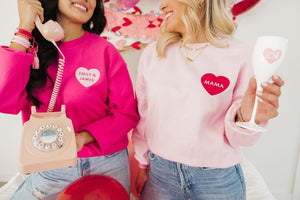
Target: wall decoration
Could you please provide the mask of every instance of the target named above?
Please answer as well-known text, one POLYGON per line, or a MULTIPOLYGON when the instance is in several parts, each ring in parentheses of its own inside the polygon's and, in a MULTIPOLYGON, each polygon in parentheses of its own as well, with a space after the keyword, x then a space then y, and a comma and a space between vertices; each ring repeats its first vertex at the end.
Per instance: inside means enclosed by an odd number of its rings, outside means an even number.
MULTIPOLYGON (((135 49, 139 50, 150 42, 156 40, 158 36, 160 26, 163 21, 163 16, 161 11, 159 11, 159 7, 161 0, 104 0, 105 13, 107 20, 107 25, 104 31, 101 35, 113 44, 119 51, 123 51, 129 49, 135 49)), ((231 12, 234 20, 239 15, 249 10, 255 6, 260 0, 228 0, 229 8, 228 8, 231 12)))
POLYGON ((157 39, 159 28, 163 20, 162 13, 158 10, 160 2, 160 0, 130 0, 132 1, 127 0, 127 4, 125 6, 125 0, 105 0, 104 3, 105 9, 105 13, 107 20, 107 25, 104 32, 103 31, 102 36, 106 38, 115 45, 118 50, 121 51, 133 48, 138 50, 145 46, 150 42, 157 39))

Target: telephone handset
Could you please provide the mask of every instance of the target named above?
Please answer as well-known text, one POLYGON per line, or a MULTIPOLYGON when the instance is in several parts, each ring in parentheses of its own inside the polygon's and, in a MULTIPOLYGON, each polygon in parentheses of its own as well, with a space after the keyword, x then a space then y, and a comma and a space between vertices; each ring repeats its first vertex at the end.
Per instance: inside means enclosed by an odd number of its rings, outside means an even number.
POLYGON ((37 27, 45 39, 46 39, 52 42, 62 56, 59 60, 58 69, 53 91, 51 97, 48 107, 48 112, 37 113, 35 106, 32 107, 30 119, 24 123, 24 126, 21 140, 19 164, 19 171, 24 174, 66 167, 74 166, 77 162, 77 152, 75 135, 72 122, 66 115, 64 105, 61 106, 61 112, 53 112, 53 110, 60 87, 64 67, 65 57, 59 48, 56 44, 56 41, 63 39, 64 35, 63 29, 61 27, 57 22, 50 20, 44 24, 42 24, 38 15, 35 22, 37 27))
POLYGON ((52 20, 47 21, 45 24, 42 24, 40 19, 39 16, 36 16, 36 18, 35 22, 36 26, 45 39, 52 42, 54 41, 55 42, 62 40, 64 37, 64 32, 61 26, 56 22, 52 20))
POLYGON ((54 87, 49 104, 48 108, 48 112, 52 112, 55 105, 55 103, 60 86, 64 68, 65 58, 64 54, 62 53, 60 49, 57 45, 56 42, 62 40, 64 37, 64 32, 61 26, 56 22, 52 20, 47 21, 45 24, 42 24, 39 16, 36 16, 35 23, 37 28, 45 39, 53 43, 53 44, 57 49, 61 55, 63 57, 59 59, 58 66, 59 64, 58 69, 55 83, 54 87))

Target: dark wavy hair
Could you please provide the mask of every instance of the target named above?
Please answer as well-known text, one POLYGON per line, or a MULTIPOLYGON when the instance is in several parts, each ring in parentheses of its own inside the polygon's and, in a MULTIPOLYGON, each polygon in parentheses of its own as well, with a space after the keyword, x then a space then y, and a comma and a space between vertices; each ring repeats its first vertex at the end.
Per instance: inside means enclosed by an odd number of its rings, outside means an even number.
MULTIPOLYGON (((39 58, 40 64, 39 69, 32 69, 31 67, 30 77, 26 87, 28 98, 32 101, 35 106, 39 107, 41 103, 34 95, 34 91, 39 88, 46 84, 47 78, 49 78, 53 83, 53 81, 50 77, 47 72, 47 68, 52 64, 57 63, 59 55, 57 50, 52 43, 43 38, 43 37, 40 33, 36 27, 32 32, 33 37, 34 36, 39 48, 39 50, 37 54, 39 58)), ((105 27, 107 21, 104 12, 103 0, 96 0, 96 6, 93 14, 91 18, 87 23, 83 24, 83 30, 100 35, 103 31, 105 27), (93 27, 89 27, 91 22, 93 23, 93 27)), ((40 0, 44 9, 44 22, 45 22, 51 19, 57 22, 58 4, 58 0, 40 0)))

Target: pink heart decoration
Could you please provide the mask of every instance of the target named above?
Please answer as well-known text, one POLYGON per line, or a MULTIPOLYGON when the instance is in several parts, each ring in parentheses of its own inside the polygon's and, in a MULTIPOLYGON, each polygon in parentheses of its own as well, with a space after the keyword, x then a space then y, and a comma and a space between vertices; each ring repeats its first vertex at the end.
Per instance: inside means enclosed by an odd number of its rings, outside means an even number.
POLYGON ((217 78, 214 74, 210 73, 206 73, 208 74, 203 75, 201 79, 201 82, 206 91, 211 95, 216 95, 221 93, 228 88, 229 84, 230 84, 230 80, 227 78, 223 76, 217 76, 217 78))
POLYGON ((123 50, 124 48, 124 46, 126 42, 127 41, 122 39, 120 40, 119 40, 115 43, 117 47, 118 50, 123 50))
POLYGON ((271 64, 275 62, 281 58, 282 54, 281 50, 280 49, 274 50, 270 49, 272 48, 268 48, 264 50, 263 54, 268 63, 271 64))
POLYGON ((123 0, 123 2, 124 6, 128 9, 133 7, 141 0, 123 0))

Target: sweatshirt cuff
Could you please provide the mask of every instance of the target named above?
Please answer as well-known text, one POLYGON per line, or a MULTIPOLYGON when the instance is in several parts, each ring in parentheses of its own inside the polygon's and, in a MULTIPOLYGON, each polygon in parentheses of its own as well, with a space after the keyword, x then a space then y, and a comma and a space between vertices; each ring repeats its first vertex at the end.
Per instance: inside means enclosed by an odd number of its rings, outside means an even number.
MULTIPOLYGON (((22 69, 24 71, 28 71, 29 74, 30 70, 29 66, 33 63, 34 57, 32 54, 24 52, 24 51, 16 49, 11 49, 7 46, 0 46, 0 55, 1 64, 6 63, 6 66, 9 66, 11 71, 18 69, 18 70, 22 69), (11 67, 12 66, 17 66, 17 68, 11 67), (24 66, 23 68, 21 67, 24 66)), ((16 73, 11 73, 14 74, 16 73)))
MULTIPOLYGON (((237 126, 235 122, 235 118, 237 111, 241 105, 241 101, 236 101, 238 102, 234 102, 227 112, 226 116, 225 117, 225 133, 229 143, 234 147, 239 146, 251 146, 255 144, 258 140, 260 137, 262 133, 261 132, 257 132, 237 126)), ((267 122, 259 124, 259 125, 263 126, 267 126, 267 122)))

